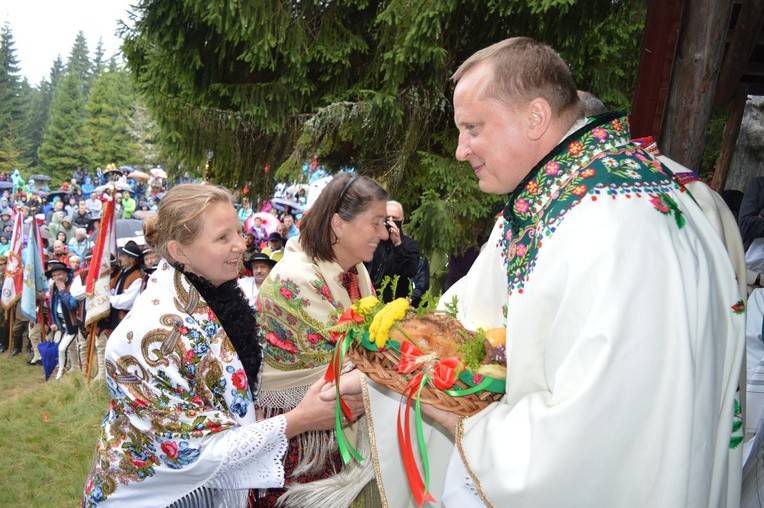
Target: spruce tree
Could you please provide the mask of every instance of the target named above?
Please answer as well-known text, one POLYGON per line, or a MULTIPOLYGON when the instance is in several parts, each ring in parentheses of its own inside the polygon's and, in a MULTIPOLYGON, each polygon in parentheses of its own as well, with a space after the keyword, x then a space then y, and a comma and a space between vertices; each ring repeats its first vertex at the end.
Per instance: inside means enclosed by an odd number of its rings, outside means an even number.
POLYGON ((123 70, 118 69, 113 72, 104 72, 94 82, 86 108, 87 118, 85 130, 86 136, 92 148, 92 166, 104 166, 112 162, 118 165, 140 163, 141 159, 139 146, 132 132, 131 118, 136 97, 132 87, 130 74, 123 70))
POLYGON ((86 39, 83 32, 79 31, 69 55, 66 66, 66 72, 76 75, 80 87, 84 97, 88 96, 89 91, 91 84, 92 69, 89 57, 89 52, 86 39))
POLYGON ((9 171, 17 167, 21 169, 27 164, 23 159, 26 148, 29 144, 24 136, 25 114, 27 110, 26 105, 29 94, 29 86, 20 76, 19 62, 16 56, 15 43, 11 29, 10 24, 6 22, 0 31, 0 170, 9 171))
POLYGON ((190 170, 204 167, 206 151, 214 151, 209 172, 215 182, 235 186, 249 181, 255 193, 270 194, 273 173, 267 174, 262 169, 267 163, 281 180, 305 178, 302 168, 315 152, 330 171, 349 166, 383 182, 411 213, 411 232, 427 232, 416 237, 425 252, 436 248, 455 253, 474 244, 478 225, 486 223, 500 199, 481 194, 471 173, 453 159, 457 134, 453 125, 451 72, 474 51, 511 36, 526 35, 550 44, 569 62, 577 82, 616 108, 628 106, 635 81, 645 10, 645 0, 509 0, 482 2, 459 0, 406 1, 396 0, 350 0, 339 2, 299 2, 279 0, 238 1, 233 11, 229 0, 186 0, 174 3, 141 0, 135 8, 135 22, 127 29, 123 50, 138 85, 162 129, 163 138, 190 170))
POLYGON ((105 51, 103 47, 103 42, 100 37, 95 50, 94 58, 92 62, 91 71, 91 81, 95 81, 101 74, 105 69, 105 62, 104 58, 105 54, 105 51))
POLYGON ((44 172, 53 177, 59 182, 70 179, 73 171, 79 167, 87 167, 89 160, 90 147, 83 133, 85 124, 85 102, 79 77, 76 73, 67 72, 63 77, 53 96, 50 111, 49 122, 39 152, 40 161, 44 172))

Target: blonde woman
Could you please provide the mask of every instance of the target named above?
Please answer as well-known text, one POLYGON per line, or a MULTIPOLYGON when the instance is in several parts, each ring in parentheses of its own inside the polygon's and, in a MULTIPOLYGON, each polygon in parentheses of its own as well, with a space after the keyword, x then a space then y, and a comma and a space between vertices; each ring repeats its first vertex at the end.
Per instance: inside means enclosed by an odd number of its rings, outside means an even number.
MULTIPOLYGON (((284 479, 282 462, 288 439, 308 430, 321 430, 333 427, 334 403, 318 399, 321 383, 314 384, 298 406, 278 417, 257 421, 254 408, 259 389, 262 352, 256 337, 255 315, 236 283, 245 243, 229 191, 213 186, 184 184, 167 191, 157 214, 144 220, 146 242, 163 258, 130 312, 110 336, 106 351, 107 382, 112 399, 96 449, 97 455, 82 498, 84 506, 247 506, 250 489, 282 486, 284 479)), ((357 414, 363 405, 351 402, 357 414)))

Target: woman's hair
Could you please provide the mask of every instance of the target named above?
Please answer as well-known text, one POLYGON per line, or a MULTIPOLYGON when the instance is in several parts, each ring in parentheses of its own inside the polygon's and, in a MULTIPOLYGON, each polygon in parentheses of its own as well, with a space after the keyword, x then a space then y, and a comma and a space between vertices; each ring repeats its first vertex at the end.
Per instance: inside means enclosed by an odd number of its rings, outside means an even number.
POLYGON ((60 236, 63 235, 63 241, 67 240, 66 239, 66 233, 63 231, 59 231, 56 236, 56 239, 59 240, 60 240, 60 236))
POLYGON ((143 222, 144 237, 148 245, 156 252, 169 261, 176 262, 167 252, 167 244, 173 239, 183 245, 190 245, 200 232, 204 215, 212 204, 223 203, 233 205, 232 195, 228 190, 217 186, 197 184, 181 184, 169 189, 162 200, 157 213, 148 215, 143 222))
POLYGON ((388 197, 387 191, 371 178, 353 173, 343 173, 334 177, 323 190, 307 214, 302 218, 299 239, 302 246, 307 255, 315 259, 323 261, 335 261, 333 246, 336 240, 331 224, 332 216, 337 213, 341 219, 350 222, 369 208, 372 204, 381 200, 386 201, 388 197))

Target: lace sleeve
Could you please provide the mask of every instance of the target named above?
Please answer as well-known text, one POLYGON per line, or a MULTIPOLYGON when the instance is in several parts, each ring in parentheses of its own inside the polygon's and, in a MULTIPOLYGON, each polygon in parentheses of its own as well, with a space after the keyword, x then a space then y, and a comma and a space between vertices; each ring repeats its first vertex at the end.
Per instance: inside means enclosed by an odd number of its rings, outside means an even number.
POLYGON ((270 488, 283 486, 284 479, 283 456, 286 451, 288 442, 285 435, 286 421, 284 416, 280 415, 227 432, 226 453, 221 465, 211 479, 209 486, 226 489, 270 488))

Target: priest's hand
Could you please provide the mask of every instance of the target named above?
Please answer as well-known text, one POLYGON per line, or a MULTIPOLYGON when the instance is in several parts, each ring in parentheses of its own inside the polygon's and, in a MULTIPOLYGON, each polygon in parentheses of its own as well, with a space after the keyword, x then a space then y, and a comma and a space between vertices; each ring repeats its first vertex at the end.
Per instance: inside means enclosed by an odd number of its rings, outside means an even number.
POLYGON ((455 437, 459 416, 456 414, 436 407, 429 404, 421 404, 421 409, 424 414, 434 420, 453 438, 455 437))

